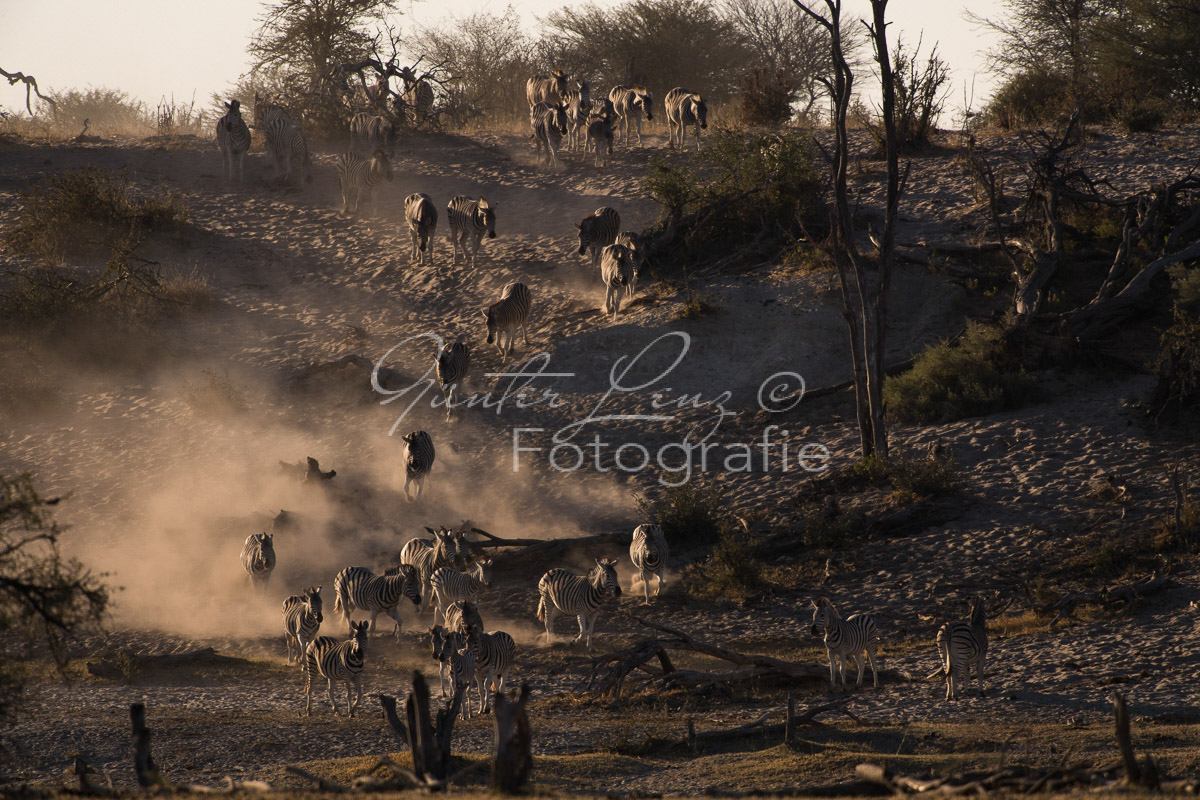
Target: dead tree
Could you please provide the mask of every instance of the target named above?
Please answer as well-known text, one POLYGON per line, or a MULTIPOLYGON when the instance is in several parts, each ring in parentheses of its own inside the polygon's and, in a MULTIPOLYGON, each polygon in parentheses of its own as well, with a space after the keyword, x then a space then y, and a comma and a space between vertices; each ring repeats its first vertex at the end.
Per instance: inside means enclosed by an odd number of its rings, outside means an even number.
POLYGON ((491 791, 507 794, 518 793, 527 782, 532 768, 530 723, 526 709, 530 694, 528 683, 522 683, 517 701, 509 700, 505 693, 496 693, 493 702, 494 724, 494 746, 491 767, 491 791))
POLYGON ((57 104, 53 99, 42 94, 38 88, 37 82, 35 78, 18 71, 11 73, 0 68, 0 76, 3 76, 8 82, 10 86, 16 85, 18 83, 24 83, 26 87, 26 107, 29 114, 34 115, 31 105, 31 95, 35 94, 42 101, 54 108, 57 104))
POLYGON ((882 119, 887 166, 887 185, 884 227, 873 264, 873 275, 869 276, 867 260, 858 248, 847 183, 850 159, 847 118, 853 95, 853 72, 844 52, 841 22, 842 0, 824 0, 829 17, 817 13, 801 0, 793 0, 799 9, 825 29, 829 36, 834 75, 824 82, 835 103, 835 143, 832 161, 835 220, 833 238, 834 260, 838 273, 844 318, 849 330, 860 442, 863 458, 875 454, 887 458, 888 446, 883 404, 884 358, 886 339, 887 299, 894 258, 896 217, 907 174, 901 175, 898 157, 898 140, 895 121, 895 82, 886 37, 886 0, 871 0, 872 22, 864 24, 871 35, 882 88, 882 119))
POLYGON ((146 724, 146 711, 144 703, 133 703, 130 707, 134 753, 134 766, 138 782, 143 788, 168 786, 166 782, 162 776, 153 760, 150 750, 151 731, 146 724))

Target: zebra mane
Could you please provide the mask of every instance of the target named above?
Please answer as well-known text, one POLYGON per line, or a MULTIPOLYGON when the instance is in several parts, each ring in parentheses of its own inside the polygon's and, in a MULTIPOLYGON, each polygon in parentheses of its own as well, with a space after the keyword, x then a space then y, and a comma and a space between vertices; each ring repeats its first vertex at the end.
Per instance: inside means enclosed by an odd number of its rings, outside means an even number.
POLYGON ((972 625, 977 625, 982 626, 986 624, 986 616, 985 603, 982 597, 976 597, 972 604, 970 616, 970 621, 972 625))
POLYGON ((840 614, 829 598, 825 596, 820 596, 816 602, 816 605, 826 608, 833 620, 840 621, 843 619, 840 614))

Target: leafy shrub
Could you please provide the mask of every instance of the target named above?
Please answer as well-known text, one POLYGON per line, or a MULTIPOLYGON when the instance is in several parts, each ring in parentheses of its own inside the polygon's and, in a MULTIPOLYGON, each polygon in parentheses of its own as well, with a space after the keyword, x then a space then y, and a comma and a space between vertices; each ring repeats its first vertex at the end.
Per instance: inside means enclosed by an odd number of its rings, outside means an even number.
POLYGON ((889 456, 887 464, 887 474, 894 488, 898 491, 917 497, 956 493, 959 489, 958 465, 953 453, 948 450, 942 452, 933 446, 925 455, 892 452, 889 456))
POLYGON ((762 583, 762 563, 753 555, 750 543, 745 535, 732 531, 726 531, 721 536, 710 557, 703 562, 690 565, 684 570, 684 582, 689 594, 700 599, 714 599, 720 597, 741 600, 760 587, 762 583))
POLYGON ((1194 412, 1200 405, 1200 270, 1191 270, 1178 266, 1169 269, 1176 294, 1173 310, 1173 324, 1163 332, 1156 366, 1158 374, 1156 385, 1149 403, 1150 410, 1156 419, 1174 420, 1184 413, 1194 412))
POLYGON ((652 161, 643 183, 644 190, 663 206, 658 228, 648 233, 650 256, 662 271, 723 260, 731 262, 772 259, 802 236, 806 228, 811 232, 828 225, 826 216, 820 212, 826 178, 824 172, 815 166, 808 133, 798 130, 750 133, 719 127, 707 138, 704 149, 686 158, 658 158, 652 161))
POLYGON ((719 310, 720 306, 713 302, 709 294, 701 292, 693 292, 689 290, 682 307, 678 313, 678 318, 689 320, 698 319, 712 314, 719 310))
POLYGON ((1050 122, 1066 113, 1070 105, 1068 93, 1069 82, 1066 75, 1049 71, 1023 71, 1012 76, 998 89, 989 102, 984 112, 986 122, 1006 130, 1050 122))
POLYGON ((643 516, 662 527, 668 541, 681 549, 715 543, 730 526, 729 516, 724 508, 724 491, 715 484, 703 486, 686 483, 675 487, 666 487, 652 500, 645 497, 637 497, 637 506, 643 516))
POLYGON ((839 548, 850 544, 853 531, 852 521, 844 515, 827 513, 825 508, 814 505, 803 517, 803 543, 811 548, 820 549, 839 548))
POLYGON ((782 70, 778 70, 774 76, 769 76, 767 70, 755 67, 752 74, 744 79, 741 104, 742 119, 745 124, 759 126, 777 126, 785 123, 792 117, 792 105, 796 95, 795 86, 787 80, 782 70))
POLYGON ((941 423, 1017 407, 1037 396, 1035 380, 1005 358, 1002 329, 972 322, 963 338, 955 345, 944 343, 928 347, 915 361, 912 369, 901 375, 886 379, 884 397, 889 416, 896 421, 923 424, 941 423))
POLYGON ((1144 132, 1151 132, 1162 126, 1166 118, 1166 113, 1161 102, 1153 99, 1132 102, 1120 112, 1118 120, 1122 128, 1129 133, 1144 132))
MULTIPOLYGON (((928 146, 945 104, 950 74, 949 66, 938 56, 936 45, 922 65, 920 58, 920 44, 910 52, 899 42, 893 56, 893 70, 895 95, 895 129, 901 151, 919 150, 928 146)), ((885 131, 882 119, 859 108, 860 120, 872 135, 879 153, 885 152, 885 131)))
POLYGON ((125 173, 113 173, 96 168, 89 167, 52 174, 23 193, 24 204, 16 224, 5 236, 7 243, 17 251, 31 256, 44 264, 58 264, 68 255, 78 255, 98 250, 106 254, 123 249, 130 251, 150 232, 166 230, 180 232, 190 216, 179 195, 171 190, 136 194, 125 173))
POLYGON ((54 130, 62 136, 75 136, 83 132, 87 120, 87 134, 101 136, 128 135, 144 136, 155 132, 155 122, 143 103, 130 98, 124 91, 102 88, 89 88, 83 91, 74 89, 54 94, 55 105, 50 107, 50 116, 54 130))

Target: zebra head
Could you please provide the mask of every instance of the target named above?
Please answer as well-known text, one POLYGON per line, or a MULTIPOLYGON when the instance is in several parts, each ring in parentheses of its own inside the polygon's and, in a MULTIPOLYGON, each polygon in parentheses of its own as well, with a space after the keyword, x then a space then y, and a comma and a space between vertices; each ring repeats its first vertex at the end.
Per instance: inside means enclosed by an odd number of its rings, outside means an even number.
POLYGON ((633 96, 632 100, 634 104, 640 105, 648 121, 653 121, 652 110, 652 95, 648 88, 636 83, 633 87, 633 96))
POLYGON ((590 81, 577 81, 577 90, 579 94, 581 107, 589 107, 591 104, 590 92, 591 86, 590 81))
POLYGON ((813 610, 813 617, 810 632, 814 637, 824 637, 829 629, 836 621, 840 620, 840 616, 827 597, 822 596, 816 600, 810 600, 813 610))
POLYGON ((383 149, 376 149, 372 156, 371 167, 371 171, 380 174, 389 182, 393 181, 393 174, 391 165, 386 153, 383 149))
POLYGON ((435 625, 430 631, 431 644, 432 648, 432 658, 436 661, 440 662, 444 660, 446 630, 440 625, 435 625))
POLYGON ((476 562, 472 571, 473 576, 485 586, 491 586, 491 580, 493 563, 492 559, 485 559, 480 561, 476 562))
POLYGON ((368 643, 369 637, 370 622, 366 620, 359 622, 351 622, 351 637, 360 652, 364 652, 368 643))
POLYGON ((706 104, 702 97, 699 93, 693 93, 688 100, 691 106, 692 115, 695 117, 699 124, 701 129, 707 129, 707 109, 706 104))
POLYGON ((265 557, 269 554, 272 560, 274 559, 273 538, 273 533, 269 534, 264 532, 255 535, 260 548, 265 557))
POLYGON ((615 559, 605 558, 596 561, 596 568, 593 572, 591 582, 593 587, 600 591, 610 593, 615 597, 620 597, 622 593, 615 567, 617 563, 615 559))
POLYGON ((230 114, 234 116, 240 117, 240 102, 238 99, 234 99, 224 104, 230 114))
POLYGON ((486 230, 486 234, 487 238, 492 239, 496 238, 495 227, 495 214, 494 209, 490 203, 485 198, 481 196, 477 204, 478 211, 477 220, 482 222, 486 230))
POLYGON ((567 82, 569 77, 568 73, 561 69, 556 69, 551 73, 550 77, 553 81, 554 89, 560 99, 565 97, 568 91, 567 82))
POLYGON ((982 627, 986 625, 986 610, 984 598, 978 594, 973 600, 970 612, 970 621, 973 626, 982 627))
POLYGON ((568 131, 568 125, 567 106, 561 103, 556 105, 551 105, 547 108, 548 124, 561 135, 566 135, 568 131))
POLYGON ((310 586, 305 593, 305 600, 307 607, 307 615, 314 619, 318 624, 323 621, 322 609, 321 586, 314 587, 310 586))

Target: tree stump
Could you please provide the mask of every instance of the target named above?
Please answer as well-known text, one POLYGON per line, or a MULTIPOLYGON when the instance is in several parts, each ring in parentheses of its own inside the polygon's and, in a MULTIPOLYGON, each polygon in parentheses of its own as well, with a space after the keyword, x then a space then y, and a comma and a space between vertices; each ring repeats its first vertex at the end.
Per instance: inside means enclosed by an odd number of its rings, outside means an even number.
POLYGON ((493 791, 508 794, 518 793, 528 780, 532 769, 531 748, 531 732, 526 707, 530 693, 528 683, 523 681, 517 701, 510 701, 504 692, 494 695, 493 709, 495 738, 491 774, 491 787, 493 791))

